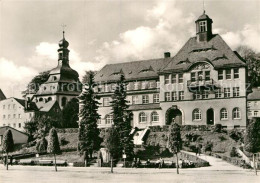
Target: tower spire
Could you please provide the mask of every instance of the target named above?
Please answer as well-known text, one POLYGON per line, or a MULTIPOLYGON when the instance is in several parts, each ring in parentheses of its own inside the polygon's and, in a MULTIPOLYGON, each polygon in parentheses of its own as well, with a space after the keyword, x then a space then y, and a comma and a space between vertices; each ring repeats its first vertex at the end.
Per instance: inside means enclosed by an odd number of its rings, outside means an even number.
POLYGON ((63 30, 63 39, 65 39, 65 29, 66 25, 64 24, 61 25, 61 26, 63 30))
POLYGON ((205 1, 203 0, 203 14, 205 14, 205 1))

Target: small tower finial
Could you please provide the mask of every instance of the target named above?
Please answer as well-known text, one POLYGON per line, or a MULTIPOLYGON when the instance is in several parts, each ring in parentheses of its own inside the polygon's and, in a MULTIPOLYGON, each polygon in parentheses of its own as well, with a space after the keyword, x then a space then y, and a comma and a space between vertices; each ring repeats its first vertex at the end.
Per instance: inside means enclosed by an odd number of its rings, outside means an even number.
POLYGON ((60 25, 62 26, 63 32, 63 38, 65 38, 65 29, 66 25, 64 24, 60 25))
POLYGON ((203 14, 205 14, 205 4, 204 0, 203 1, 203 14))

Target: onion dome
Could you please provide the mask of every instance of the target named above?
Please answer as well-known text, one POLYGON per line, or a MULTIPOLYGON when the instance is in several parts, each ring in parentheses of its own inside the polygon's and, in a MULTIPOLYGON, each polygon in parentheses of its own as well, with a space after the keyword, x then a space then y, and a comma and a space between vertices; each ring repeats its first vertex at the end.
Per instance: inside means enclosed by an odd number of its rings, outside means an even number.
POLYGON ((67 48, 69 46, 69 42, 65 39, 64 34, 65 33, 63 30, 63 38, 64 39, 60 40, 59 45, 59 47, 63 48, 67 48))

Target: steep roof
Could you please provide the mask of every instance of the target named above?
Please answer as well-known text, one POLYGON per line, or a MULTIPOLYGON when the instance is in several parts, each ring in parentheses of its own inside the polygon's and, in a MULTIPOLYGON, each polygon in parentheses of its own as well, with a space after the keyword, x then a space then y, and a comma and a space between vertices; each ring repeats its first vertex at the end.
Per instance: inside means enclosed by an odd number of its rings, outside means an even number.
POLYGON ((0 88, 0 101, 6 99, 6 97, 0 88))
POLYGON ((109 64, 104 66, 95 76, 95 80, 96 82, 109 81, 114 81, 119 80, 121 74, 124 74, 126 80, 133 80, 140 79, 153 78, 158 77, 158 72, 160 69, 171 61, 171 58, 158 58, 160 59, 156 59, 137 61, 128 62, 113 64, 109 64))
POLYGON ((236 67, 241 66, 245 66, 245 64, 242 59, 239 58, 231 49, 225 42, 221 37, 220 35, 216 34, 207 42, 198 42, 196 38, 197 37, 194 37, 190 38, 177 54, 173 57, 168 65, 163 68, 163 71, 184 71, 188 70, 190 66, 197 62, 204 61, 206 61, 210 63, 216 68, 236 67))
POLYGON ((25 107, 25 100, 23 99, 14 98, 16 101, 24 107, 25 107))
POLYGON ((51 100, 53 101, 49 101, 46 103, 36 103, 37 107, 38 107, 39 111, 44 112, 49 112, 52 108, 57 102, 56 100, 51 100))
POLYGON ((248 96, 248 100, 251 100, 249 101, 254 100, 260 100, 260 87, 258 88, 252 88, 252 94, 251 92, 248 96))
POLYGON ((11 129, 27 136, 28 136, 28 134, 24 132, 18 130, 9 126, 2 126, 4 127, 0 127, 0 135, 3 135, 4 134, 6 130, 11 129))

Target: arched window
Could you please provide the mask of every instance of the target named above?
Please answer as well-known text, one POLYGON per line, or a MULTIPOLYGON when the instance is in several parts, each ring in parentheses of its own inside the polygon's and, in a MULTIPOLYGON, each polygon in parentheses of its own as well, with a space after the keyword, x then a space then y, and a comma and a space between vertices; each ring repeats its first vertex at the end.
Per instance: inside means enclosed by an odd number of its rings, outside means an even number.
POLYGON ((233 111, 233 119, 240 119, 241 117, 241 112, 239 108, 234 108, 233 111))
POLYGON ((107 116, 106 114, 105 120, 105 124, 112 124, 113 122, 113 115, 112 114, 108 114, 107 116))
POLYGON ((194 109, 193 112, 193 120, 201 120, 202 118, 202 114, 200 109, 194 109))
POLYGON ((40 97, 39 102, 42 102, 43 100, 43 98, 41 98, 40 97))
POLYGON ((226 108, 222 108, 220 111, 220 118, 221 120, 225 120, 228 119, 228 112, 226 108))
POLYGON ((67 98, 65 97, 63 97, 62 100, 62 106, 65 106, 67 102, 67 98))
POLYGON ((159 114, 156 112, 152 112, 151 115, 151 121, 154 122, 159 122, 159 114))
POLYGON ((52 99, 52 97, 48 97, 48 101, 51 101, 52 99))
POLYGON ((139 122, 142 123, 146 123, 147 121, 147 115, 143 112, 142 111, 139 115, 139 122))

